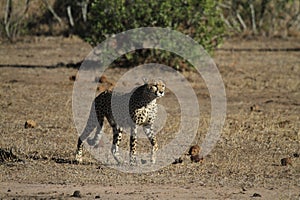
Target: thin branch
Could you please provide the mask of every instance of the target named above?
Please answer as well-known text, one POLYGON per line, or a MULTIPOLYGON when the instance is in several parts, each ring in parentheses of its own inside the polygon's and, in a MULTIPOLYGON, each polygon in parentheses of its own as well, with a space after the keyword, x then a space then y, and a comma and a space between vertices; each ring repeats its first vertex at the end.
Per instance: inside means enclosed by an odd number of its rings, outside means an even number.
POLYGON ((232 29, 233 28, 229 21, 225 18, 222 12, 220 12, 220 16, 221 18, 228 27, 232 29))
POLYGON ((218 2, 218 4, 221 8, 230 9, 231 9, 231 5, 226 5, 224 1, 224 3, 218 2))
POLYGON ((86 22, 87 20, 87 9, 89 2, 89 0, 85 0, 82 4, 82 9, 83 21, 86 22))
POLYGON ((247 27, 245 23, 239 13, 238 11, 236 14, 237 15, 237 19, 238 19, 243 28, 244 31, 245 29, 246 31, 247 27))
POLYGON ((6 8, 4 20, 5 29, 7 37, 11 40, 10 24, 11 15, 12 11, 12 2, 11 0, 7 0, 6 3, 6 8))
POLYGON ((23 16, 26 14, 29 8, 30 0, 26 0, 25 3, 25 7, 23 12, 23 16))
POLYGON ((49 3, 48 0, 43 0, 44 4, 46 5, 48 9, 54 17, 59 23, 62 23, 62 19, 58 16, 52 7, 49 3))
POLYGON ((11 0, 7 0, 6 3, 5 14, 4 18, 4 22, 5 24, 9 23, 11 15, 12 9, 12 4, 11 0))
POLYGON ((74 22, 71 11, 71 6, 69 6, 71 5, 67 6, 67 12, 69 20, 71 26, 74 27, 74 22))
POLYGON ((13 33, 13 37, 14 39, 17 34, 19 30, 19 26, 24 19, 29 8, 29 6, 30 0, 25 0, 25 7, 22 13, 21 14, 16 20, 14 24, 13 31, 12 29, 13 33))
POLYGON ((262 27, 263 23, 264 15, 266 11, 267 5, 268 4, 270 0, 262 0, 260 7, 261 7, 259 19, 260 19, 259 22, 259 27, 262 27))
POLYGON ((252 3, 252 1, 250 1, 249 4, 251 12, 251 19, 252 25, 252 29, 255 34, 257 33, 256 23, 255 18, 255 12, 254 7, 252 3))

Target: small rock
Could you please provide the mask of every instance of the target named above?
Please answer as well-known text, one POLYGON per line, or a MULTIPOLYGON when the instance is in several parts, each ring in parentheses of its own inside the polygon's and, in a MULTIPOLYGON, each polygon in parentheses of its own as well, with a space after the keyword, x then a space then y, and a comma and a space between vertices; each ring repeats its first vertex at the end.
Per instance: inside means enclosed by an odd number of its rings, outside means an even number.
POLYGON ((35 128, 37 125, 35 121, 31 120, 27 120, 25 123, 24 127, 27 129, 28 128, 35 128))
POLYGON ((11 83, 16 83, 20 81, 13 79, 7 82, 11 83))
POLYGON ((192 146, 191 146, 189 151, 189 155, 194 156, 199 154, 201 150, 200 146, 198 145, 194 145, 192 146))
POLYGON ((194 162, 202 162, 203 161, 203 157, 200 157, 200 155, 194 155, 196 156, 191 156, 191 161, 194 162))
POLYGON ((175 159, 175 161, 171 164, 178 164, 183 162, 183 161, 181 157, 177 159, 175 159))
POLYGON ((100 199, 101 198, 100 195, 96 195, 95 198, 96 199, 100 199))
POLYGON ((75 81, 76 79, 76 75, 73 75, 69 77, 70 82, 71 81, 75 81))
POLYGON ((283 166, 292 165, 292 161, 291 158, 287 157, 288 158, 282 158, 281 161, 281 165, 283 166))
POLYGON ((251 196, 254 197, 262 197, 260 194, 256 193, 255 193, 251 196))
POLYGON ((66 65, 62 62, 58 62, 56 65, 56 67, 62 67, 66 65))
POLYGON ((285 121, 280 121, 278 124, 278 125, 280 128, 284 128, 291 122, 289 120, 283 120, 285 121))
POLYGON ((254 104, 255 105, 250 106, 250 111, 257 112, 261 112, 262 111, 258 105, 254 104))
POLYGON ((110 83, 110 81, 108 81, 107 77, 103 75, 99 78, 99 83, 110 83))
POLYGON ((299 156, 299 154, 298 153, 294 153, 293 156, 293 157, 298 158, 299 156))
POLYGON ((101 92, 100 93, 104 92, 107 88, 101 85, 97 87, 97 91, 101 92))
POLYGON ((81 195, 79 190, 76 190, 76 192, 75 190, 73 194, 72 197, 81 198, 81 195))
POLYGON ((199 155, 201 151, 201 149, 199 145, 195 145, 191 146, 191 147, 189 151, 189 155, 191 156, 191 161, 194 162, 199 162, 203 160, 203 158, 199 155))
POLYGON ((8 189, 7 192, 11 192, 11 189, 8 189))
POLYGON ((101 93, 107 91, 112 91, 113 90, 113 86, 112 85, 106 86, 108 85, 101 85, 97 87, 97 91, 101 93))
POLYGON ((144 164, 148 163, 147 162, 147 160, 141 159, 141 163, 144 164))

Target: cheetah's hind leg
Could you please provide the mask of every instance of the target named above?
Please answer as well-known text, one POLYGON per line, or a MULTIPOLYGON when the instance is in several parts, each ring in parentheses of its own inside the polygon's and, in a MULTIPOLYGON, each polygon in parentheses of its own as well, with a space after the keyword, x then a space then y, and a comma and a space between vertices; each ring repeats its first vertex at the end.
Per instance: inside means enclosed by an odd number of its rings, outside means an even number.
POLYGON ((76 154, 75 161, 79 163, 82 163, 83 146, 83 143, 80 137, 78 139, 76 154))
POLYGON ((100 141, 102 137, 103 133, 102 134, 103 121, 98 123, 100 124, 98 125, 97 126, 96 131, 94 137, 92 138, 87 138, 87 143, 91 146, 97 147, 95 146, 99 145, 100 141))
MULTIPOLYGON (((102 135, 102 126, 97 126, 96 131, 94 138, 90 139, 92 138, 87 138, 87 143, 91 146, 93 146, 98 145, 101 139, 102 135)), ((83 143, 82 139, 84 138, 80 137, 78 139, 76 155, 75 159, 77 161, 75 162, 82 163, 83 147, 83 143)))
POLYGON ((75 160, 77 161, 75 162, 81 163, 82 162, 83 150, 83 141, 85 141, 87 139, 88 144, 92 146, 93 146, 99 143, 100 140, 102 135, 101 132, 103 126, 104 116, 99 115, 97 116, 96 117, 96 112, 91 110, 89 118, 85 127, 82 133, 78 139, 76 154, 75 160), (94 138, 92 139, 88 138, 95 128, 96 128, 96 132, 94 138))
POLYGON ((113 142, 111 150, 111 152, 114 158, 117 162, 118 164, 122 164, 123 162, 123 160, 120 155, 119 151, 119 147, 122 137, 122 132, 123 132, 122 128, 119 127, 115 124, 110 125, 112 126, 113 130, 113 142))

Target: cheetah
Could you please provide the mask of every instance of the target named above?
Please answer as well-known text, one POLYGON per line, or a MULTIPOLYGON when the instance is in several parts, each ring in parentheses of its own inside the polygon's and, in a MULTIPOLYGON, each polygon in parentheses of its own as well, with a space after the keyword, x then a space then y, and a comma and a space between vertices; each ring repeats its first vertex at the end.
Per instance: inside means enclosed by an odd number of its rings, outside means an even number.
POLYGON ((87 124, 82 134, 78 139, 76 155, 76 161, 80 163, 82 161, 83 141, 87 139, 87 143, 92 146, 97 145, 101 139, 104 117, 106 118, 113 131, 113 138, 111 152, 114 158, 118 164, 124 163, 123 162, 119 154, 119 147, 122 137, 124 127, 130 127, 130 165, 136 164, 136 154, 137 132, 137 126, 142 126, 144 131, 152 146, 150 162, 155 163, 156 158, 155 154, 158 149, 158 145, 154 134, 153 127, 154 122, 157 115, 157 105, 156 100, 165 95, 165 83, 161 80, 152 80, 150 81, 144 80, 144 84, 135 88, 130 93, 117 93, 107 90, 101 93, 94 99, 92 109, 94 106, 95 112, 91 111, 87 124), (96 128, 95 136, 92 139, 87 136, 96 128), (97 123, 93 122, 93 112, 96 114, 97 123))

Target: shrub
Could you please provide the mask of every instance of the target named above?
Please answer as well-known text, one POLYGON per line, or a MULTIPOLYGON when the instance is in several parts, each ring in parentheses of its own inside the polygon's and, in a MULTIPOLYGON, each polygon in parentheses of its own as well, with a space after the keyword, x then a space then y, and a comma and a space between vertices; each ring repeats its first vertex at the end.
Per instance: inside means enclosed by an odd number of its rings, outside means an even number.
MULTIPOLYGON (((100 43, 110 36, 127 30, 142 27, 170 27, 171 29, 179 31, 191 37, 198 42, 210 53, 222 40, 222 37, 224 33, 224 25, 217 7, 217 1, 213 0, 170 0, 162 1, 150 0, 146 1, 142 0, 94 0, 89 11, 88 27, 85 39, 94 46, 100 43)), ((165 57, 173 58, 175 56, 166 56, 166 52, 155 50, 157 52, 145 51, 139 52, 140 56, 146 57, 157 55, 169 64, 165 57)), ((126 57, 132 59, 136 62, 139 62, 137 57, 133 56, 128 56, 126 57)))
POLYGON ((230 32, 231 30, 233 34, 245 36, 251 35, 276 36, 284 37, 291 36, 299 36, 300 22, 300 0, 279 0, 275 1, 267 0, 223 0, 219 5, 222 10, 224 16, 224 20, 228 27, 230 32))

